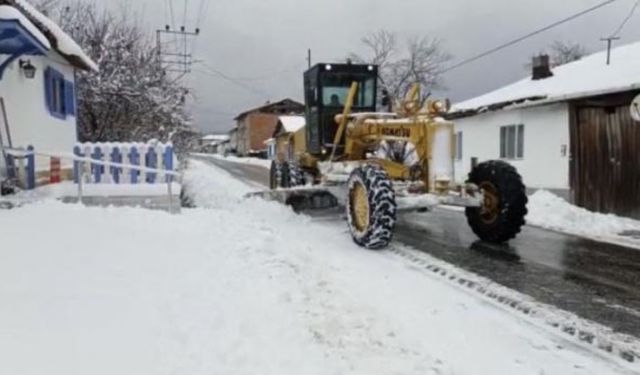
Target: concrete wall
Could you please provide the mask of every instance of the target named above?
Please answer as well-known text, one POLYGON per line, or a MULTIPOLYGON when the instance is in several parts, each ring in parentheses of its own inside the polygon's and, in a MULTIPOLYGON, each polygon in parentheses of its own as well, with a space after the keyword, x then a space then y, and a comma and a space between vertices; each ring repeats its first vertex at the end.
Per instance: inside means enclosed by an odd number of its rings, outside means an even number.
POLYGON ((566 103, 552 105, 486 113, 466 118, 455 120, 456 131, 462 131, 462 159, 455 162, 455 171, 456 181, 463 182, 469 173, 472 157, 477 157, 481 161, 500 158, 500 126, 524 124, 524 153, 521 159, 507 161, 517 168, 528 188, 537 189, 541 188, 557 190, 561 192, 569 189, 569 109, 566 103))
MULTIPOLYGON (((49 57, 41 56, 23 56, 22 59, 28 59, 37 69, 35 79, 26 79, 19 66, 18 59, 11 63, 4 72, 0 85, 0 95, 4 100, 6 108, 13 147, 25 147, 32 144, 36 150, 54 152, 72 152, 73 146, 77 139, 76 116, 68 116, 64 119, 56 118, 50 114, 46 104, 44 70, 49 66, 64 74, 66 80, 74 82, 74 68, 67 64, 64 59, 55 52, 51 52, 49 57)), ((40 171, 49 169, 49 160, 44 158, 36 158, 36 169, 40 171)), ((1 120, 0 125, 3 140, 6 146, 8 138, 1 120)), ((71 163, 63 160, 63 168, 69 167, 71 163)))
POLYGON ((279 116, 273 114, 251 113, 238 122, 237 143, 238 141, 238 155, 245 156, 252 152, 257 152, 266 150, 266 147, 264 143, 267 139, 271 138, 275 130, 279 116))

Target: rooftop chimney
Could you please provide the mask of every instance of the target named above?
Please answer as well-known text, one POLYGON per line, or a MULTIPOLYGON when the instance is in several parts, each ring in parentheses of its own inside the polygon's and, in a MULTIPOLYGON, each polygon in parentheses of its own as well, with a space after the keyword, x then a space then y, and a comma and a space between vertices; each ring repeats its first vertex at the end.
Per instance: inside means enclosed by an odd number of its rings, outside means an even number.
POLYGON ((550 60, 548 55, 544 54, 542 55, 534 56, 532 63, 532 80, 539 80, 547 78, 553 76, 550 66, 550 60))

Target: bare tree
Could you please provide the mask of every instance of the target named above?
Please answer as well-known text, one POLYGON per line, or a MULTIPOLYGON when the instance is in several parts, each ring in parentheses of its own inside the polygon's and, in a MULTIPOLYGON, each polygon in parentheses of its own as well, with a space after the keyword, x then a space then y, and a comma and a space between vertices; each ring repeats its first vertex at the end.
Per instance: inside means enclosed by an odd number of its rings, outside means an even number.
POLYGON ((56 18, 61 27, 73 37, 99 66, 99 72, 80 72, 77 76, 77 90, 78 106, 77 115, 80 139, 84 141, 146 141, 152 139, 170 141, 181 131, 187 130, 190 119, 185 109, 185 98, 190 92, 181 85, 178 77, 170 77, 159 64, 155 44, 152 39, 127 12, 115 13, 101 9, 93 2, 76 1, 61 3, 54 7, 52 17, 56 18))
POLYGON ((452 58, 444 49, 440 39, 428 37, 415 37, 407 39, 404 48, 400 48, 395 34, 386 30, 379 30, 362 38, 362 44, 366 47, 368 54, 366 58, 354 53, 351 54, 351 58, 356 61, 374 64, 378 65, 380 88, 386 90, 392 98, 398 99, 402 97, 413 83, 420 84, 422 92, 428 92, 431 88, 441 87, 441 79, 445 63, 452 58))
POLYGON ((580 59, 589 53, 584 46, 580 44, 575 42, 556 41, 550 46, 551 54, 551 61, 553 66, 557 66, 566 64, 580 59))
MULTIPOLYGON (((547 51, 540 51, 537 55, 540 55, 549 54, 551 67, 555 67, 579 60, 590 52, 585 47, 579 43, 567 41, 556 41, 548 46, 547 51)), ((532 61, 535 56, 534 54, 524 66, 525 69, 530 71, 532 67, 532 61)))
POLYGON ((31 3, 44 14, 47 15, 54 9, 59 6, 59 0, 35 0, 37 1, 32 1, 31 3))

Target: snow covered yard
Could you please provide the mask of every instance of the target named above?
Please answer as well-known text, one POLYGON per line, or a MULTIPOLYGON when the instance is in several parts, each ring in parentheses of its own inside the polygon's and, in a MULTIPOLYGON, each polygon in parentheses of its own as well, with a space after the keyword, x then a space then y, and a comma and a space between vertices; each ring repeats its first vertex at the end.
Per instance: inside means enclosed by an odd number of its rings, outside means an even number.
POLYGON ((239 198, 250 188, 218 169, 194 161, 184 180, 194 189, 199 207, 174 216, 165 212, 130 208, 90 208, 47 201, 0 212, 0 299, 0 374, 466 374, 594 374, 625 373, 622 367, 589 350, 570 343, 487 302, 457 289, 385 252, 369 252, 353 245, 343 223, 317 222, 274 203, 239 198))

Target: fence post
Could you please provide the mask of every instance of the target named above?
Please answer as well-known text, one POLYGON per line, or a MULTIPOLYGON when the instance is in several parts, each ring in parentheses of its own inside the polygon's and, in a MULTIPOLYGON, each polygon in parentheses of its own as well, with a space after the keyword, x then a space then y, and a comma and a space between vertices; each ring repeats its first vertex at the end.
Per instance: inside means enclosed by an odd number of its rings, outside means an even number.
MULTIPOLYGON (((148 168, 156 168, 157 166, 157 154, 154 147, 148 147, 147 149, 145 166, 148 168)), ((146 182, 149 183, 154 183, 156 178, 156 173, 150 172, 148 172, 146 182)))
MULTIPOLYGON (((95 183, 101 183, 102 165, 97 164, 92 163, 91 165, 95 183)), ((102 159, 102 152, 100 147, 99 146, 95 146, 93 154, 91 156, 92 159, 101 161, 102 159)))
MULTIPOLYGON (((134 166, 139 166, 139 160, 140 158, 136 146, 132 146, 129 154, 130 164, 134 166)), ((134 169, 131 169, 130 173, 131 179, 131 183, 134 184, 138 183, 138 175, 139 171, 134 169)))
POLYGON ((84 167, 85 162, 84 161, 82 162, 78 162, 79 166, 78 167, 78 173, 77 178, 78 176, 78 183, 77 181, 78 187, 78 203, 81 204, 83 203, 83 187, 84 179, 85 165, 84 167))
MULTIPOLYGON (((111 153, 111 161, 115 163, 121 163, 122 161, 122 155, 118 146, 117 146, 115 147, 114 147, 111 153)), ((113 179, 116 184, 120 184, 120 168, 118 167, 111 167, 111 171, 113 179)))
POLYGON ((14 156, 10 153, 7 153, 6 157, 7 165, 7 171, 8 177, 12 179, 16 179, 17 177, 17 172, 16 167, 15 160, 14 156))
POLYGON ((36 184, 35 171, 35 159, 34 148, 31 144, 27 147, 28 153, 26 157, 27 163, 25 172, 26 176, 26 185, 28 190, 34 189, 36 184))
MULTIPOLYGON (((164 160, 164 165, 166 170, 173 171, 173 148, 171 144, 168 144, 165 148, 163 156, 164 160)), ((172 182, 173 178, 173 176, 171 175, 167 175, 166 178, 167 182, 172 182)))
MULTIPOLYGON (((75 183, 79 183, 80 169, 80 162, 78 161, 74 161, 73 164, 73 171, 74 181, 75 183)), ((73 151, 75 156, 82 157, 80 146, 76 144, 74 147, 73 151)))

